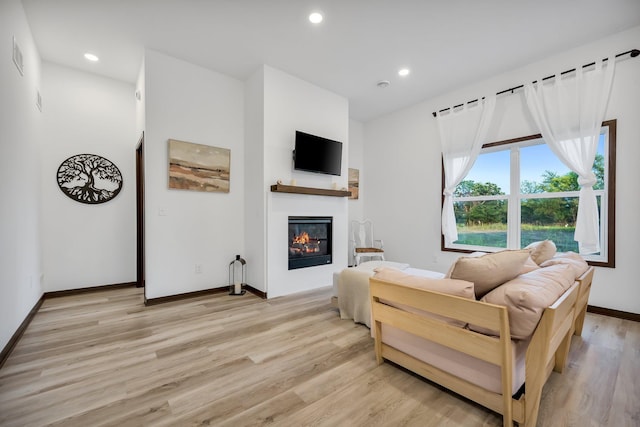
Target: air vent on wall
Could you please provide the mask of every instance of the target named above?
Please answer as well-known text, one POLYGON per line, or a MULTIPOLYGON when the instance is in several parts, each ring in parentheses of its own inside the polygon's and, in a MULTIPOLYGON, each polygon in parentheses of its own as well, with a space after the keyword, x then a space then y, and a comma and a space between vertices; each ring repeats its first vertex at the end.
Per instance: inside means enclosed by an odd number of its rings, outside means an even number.
POLYGON ((21 75, 24 75, 23 62, 23 55, 21 50, 19 46, 16 41, 15 37, 13 37, 13 61, 18 69, 21 75))

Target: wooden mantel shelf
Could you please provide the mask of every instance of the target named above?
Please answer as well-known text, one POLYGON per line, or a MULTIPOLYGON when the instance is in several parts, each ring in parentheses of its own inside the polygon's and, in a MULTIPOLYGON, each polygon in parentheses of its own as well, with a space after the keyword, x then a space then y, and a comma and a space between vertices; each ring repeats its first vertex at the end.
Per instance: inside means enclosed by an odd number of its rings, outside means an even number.
POLYGON ((326 189, 305 187, 285 185, 281 184, 271 185, 271 192, 290 193, 312 195, 326 196, 341 197, 351 197, 351 191, 340 190, 326 189))

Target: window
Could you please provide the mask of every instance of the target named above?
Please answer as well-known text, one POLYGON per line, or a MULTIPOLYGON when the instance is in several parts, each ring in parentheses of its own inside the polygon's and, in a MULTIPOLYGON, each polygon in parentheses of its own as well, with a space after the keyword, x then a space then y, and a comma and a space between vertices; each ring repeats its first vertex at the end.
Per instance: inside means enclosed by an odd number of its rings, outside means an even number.
MULTIPOLYGON (((518 139, 485 144, 470 172, 457 187, 454 196, 454 208, 459 239, 446 248, 442 239, 442 250, 465 252, 523 248, 532 242, 547 239, 553 240, 559 251, 578 251, 578 244, 574 240, 575 225, 580 187, 577 174, 569 170, 552 152, 539 134, 518 139)), ((594 187, 599 209, 601 248, 600 253, 585 256, 591 265, 615 267, 615 150, 616 120, 603 123, 593 170, 598 182, 594 187)))

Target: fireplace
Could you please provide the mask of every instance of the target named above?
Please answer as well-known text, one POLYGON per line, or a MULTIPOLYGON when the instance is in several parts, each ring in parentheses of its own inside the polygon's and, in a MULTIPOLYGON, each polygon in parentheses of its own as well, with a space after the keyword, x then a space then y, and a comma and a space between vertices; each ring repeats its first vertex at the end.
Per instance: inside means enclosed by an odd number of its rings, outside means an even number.
POLYGON ((332 217, 308 217, 290 216, 288 219, 288 270, 329 264, 332 264, 332 217))

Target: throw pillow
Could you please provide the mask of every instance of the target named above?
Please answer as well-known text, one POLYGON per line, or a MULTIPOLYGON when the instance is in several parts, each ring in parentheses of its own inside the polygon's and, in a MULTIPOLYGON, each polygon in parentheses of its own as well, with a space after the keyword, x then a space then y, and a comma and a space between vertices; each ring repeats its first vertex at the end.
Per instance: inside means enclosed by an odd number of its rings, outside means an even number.
POLYGON ((544 262, 552 258, 556 253, 556 246, 554 242, 550 240, 546 240, 542 241, 534 242, 524 248, 529 250, 531 257, 536 264, 540 265, 544 262))
POLYGON ((466 280, 474 283, 475 295, 478 300, 493 289, 507 281, 519 275, 529 255, 528 250, 506 250, 494 253, 491 253, 477 257, 459 257, 452 266, 448 275, 452 279, 466 280))

